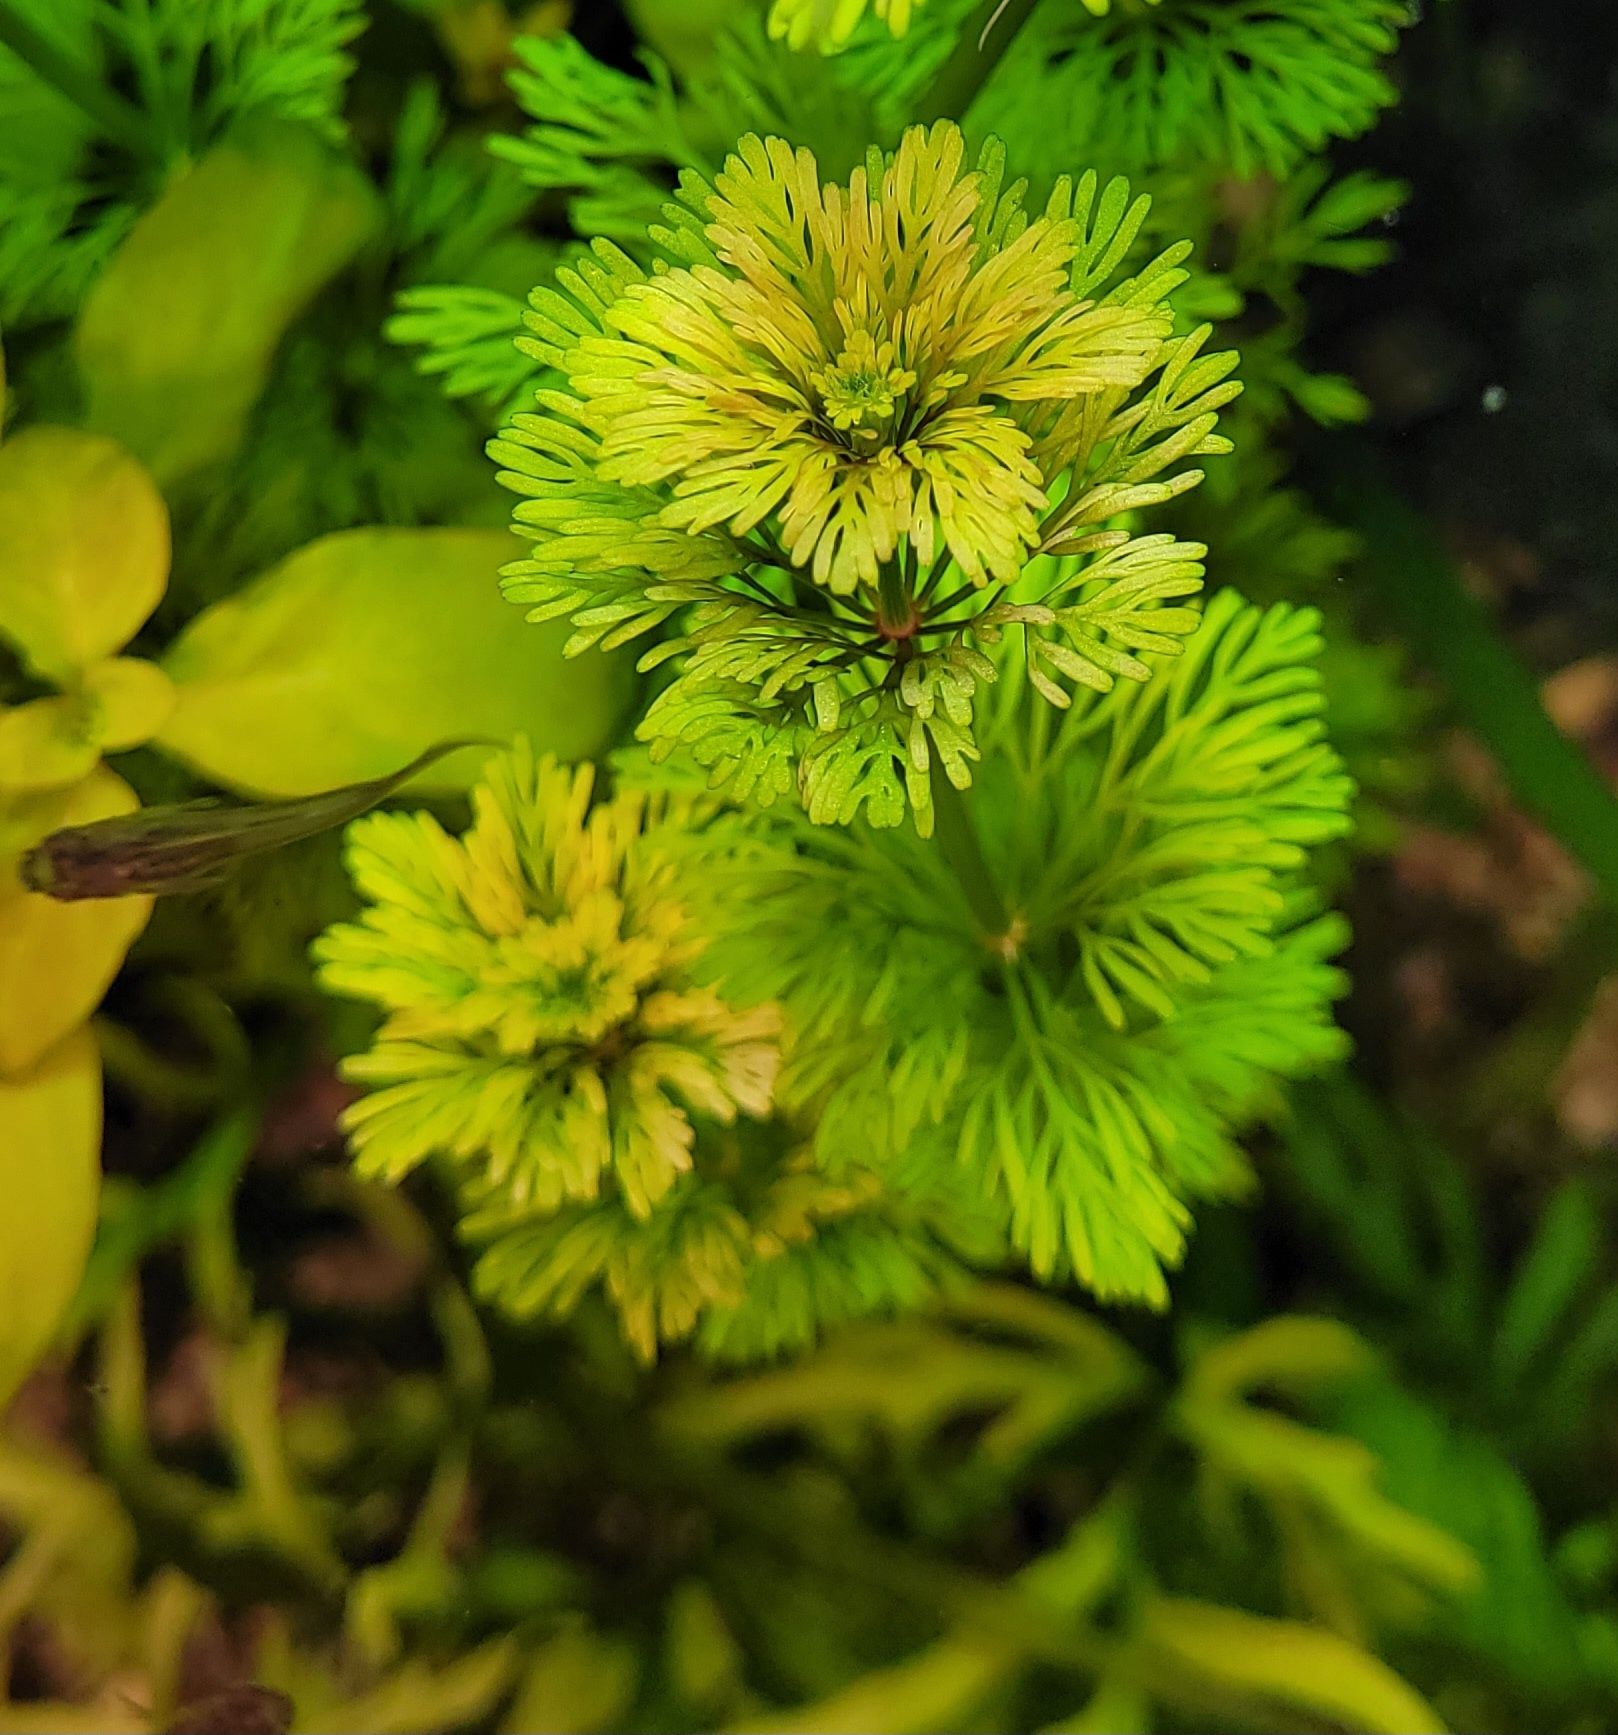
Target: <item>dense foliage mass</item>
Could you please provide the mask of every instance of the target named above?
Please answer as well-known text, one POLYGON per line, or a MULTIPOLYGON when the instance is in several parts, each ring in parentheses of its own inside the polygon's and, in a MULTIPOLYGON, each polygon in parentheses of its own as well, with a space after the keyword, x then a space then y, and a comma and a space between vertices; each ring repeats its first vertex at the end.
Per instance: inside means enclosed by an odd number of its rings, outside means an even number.
MULTIPOLYGON (((1090 0, 0 0, 0 1730, 550 1731, 1593 1731, 1618 1718, 1618 1547, 1613 1543, 1612 1028, 1618 806, 1548 717, 1492 606, 1543 584, 1528 651, 1569 640, 1536 554, 1468 498, 1452 553, 1379 467, 1382 432, 1417 438, 1442 523, 1477 428, 1513 401, 1434 326, 1465 243, 1509 291, 1492 221, 1425 240, 1423 137, 1489 161, 1571 92, 1592 116, 1568 162, 1602 162, 1612 96, 1475 0, 1090 0)), ((1618 678, 1594 655, 1557 678, 1549 708, 1604 753, 1618 678)), ((1602 546, 1569 488, 1558 549, 1602 546)))

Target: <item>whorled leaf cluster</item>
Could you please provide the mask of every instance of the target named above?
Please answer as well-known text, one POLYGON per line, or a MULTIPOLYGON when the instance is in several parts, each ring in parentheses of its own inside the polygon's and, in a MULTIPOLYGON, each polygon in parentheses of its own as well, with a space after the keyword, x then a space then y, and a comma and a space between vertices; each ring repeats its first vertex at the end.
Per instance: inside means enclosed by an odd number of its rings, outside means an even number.
POLYGON ((778 1100, 814 1124, 813 1154, 833 1174, 851 1160, 961 1175, 983 1215, 1042 1279, 1071 1274, 1101 1295, 1164 1303, 1166 1270, 1179 1263, 1194 1201, 1240 1191, 1248 1168, 1232 1134, 1270 1104, 1276 1079, 1315 1068, 1342 1048, 1329 1008, 1342 983, 1330 960, 1344 940, 1339 920, 1321 914, 1304 875, 1309 850, 1344 831, 1350 786, 1323 732, 1317 617, 1281 604, 1263 612, 1222 591, 1187 648, 1144 685, 1083 694, 1065 714, 1030 705, 1013 666, 996 693, 970 809, 980 846, 976 878, 963 882, 960 858, 908 831, 819 829, 793 813, 735 816, 712 827, 724 845, 716 861, 701 842, 703 917, 728 980, 781 1003, 794 1037, 786 1052, 778 1100))
POLYGON ((690 752, 728 793, 766 803, 794 792, 817 821, 931 822, 933 765, 964 789, 977 753, 972 706, 996 668, 983 649, 1016 628, 1033 686, 1059 706, 1075 684, 1100 690, 1147 675, 1141 651, 1166 651, 1194 627, 1203 548, 1132 530, 1133 515, 1196 484, 1195 457, 1225 449, 1214 422, 1235 391, 1232 356, 1204 356, 1205 329, 1175 336, 1167 296, 1183 278, 1181 245, 1119 279, 1148 205, 1121 182, 1061 182, 1042 211, 1030 213, 992 145, 972 168, 956 126, 910 130, 892 154, 873 153, 845 187, 823 185, 813 156, 777 140, 745 139, 712 183, 687 172, 647 268, 604 240, 534 295, 525 345, 553 379, 492 447, 506 484, 523 496, 513 523, 534 549, 506 571, 506 590, 538 619, 573 618, 572 651, 614 647, 679 622, 644 661, 676 667, 641 727, 657 753, 690 752), (1019 581, 1035 552, 1073 557, 1035 586, 1019 581))
POLYGON ((1412 12, 1405 0, 1162 0, 1097 7, 1074 0, 1044 0, 1009 51, 1002 74, 987 89, 977 117, 982 125, 999 127, 1015 109, 1048 117, 1036 144, 1042 162, 1060 166, 1078 159, 1126 173, 1187 162, 1214 165, 1243 179, 1264 171, 1283 176, 1333 140, 1362 133, 1395 96, 1382 65, 1412 12))
POLYGON ((485 773, 470 830, 456 839, 428 815, 376 815, 352 828, 349 865, 366 903, 358 921, 331 929, 316 948, 327 988, 375 1003, 384 1019, 368 1051, 349 1060, 348 1075, 369 1088, 344 1120, 361 1172, 392 1181, 437 1158, 453 1182, 465 1233, 480 1247, 479 1284, 518 1313, 568 1313, 598 1285, 608 1293, 642 1355, 702 1328, 716 1352, 758 1352, 804 1341, 828 1321, 925 1295, 948 1262, 923 1205, 939 1184, 927 1181, 921 1201, 888 1195, 868 1165, 846 1165, 832 1176, 807 1159, 794 1126, 771 1118, 782 1035, 779 1009, 770 1001, 734 1001, 704 966, 707 936, 686 912, 692 886, 671 859, 677 838, 694 820, 690 802, 626 793, 592 804, 593 777, 518 749, 485 773))

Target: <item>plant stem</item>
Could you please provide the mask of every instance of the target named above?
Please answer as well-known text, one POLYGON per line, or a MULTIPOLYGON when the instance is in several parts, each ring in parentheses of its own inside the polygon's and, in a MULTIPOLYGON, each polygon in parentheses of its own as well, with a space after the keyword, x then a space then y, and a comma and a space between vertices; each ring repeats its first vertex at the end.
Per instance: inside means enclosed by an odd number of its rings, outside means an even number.
POLYGON ((1032 15, 1039 0, 1002 0, 990 8, 985 22, 980 27, 968 22, 957 44, 916 104, 915 118, 924 124, 941 119, 962 119, 1016 36, 1032 15))
POLYGON ((956 877, 972 911, 988 937, 998 940, 1007 935, 1012 927, 1011 916, 991 874, 962 792, 949 782, 935 750, 930 773, 935 822, 934 837, 940 851, 956 877))
POLYGON ((909 634, 914 631, 915 611, 909 588, 897 564, 889 564, 882 568, 879 578, 877 617, 879 628, 895 637, 909 634))
POLYGON ((140 157, 147 153, 147 130, 139 110, 100 83, 94 73, 67 55, 29 20, 16 12, 9 0, 0 0, 0 46, 7 48, 44 81, 82 112, 106 139, 140 157))
POLYGON ((152 1103, 176 1110, 210 1108, 223 1101, 234 1082, 212 1067, 183 1065, 172 1061, 126 1027, 109 1018, 96 1017, 93 1026, 107 1076, 152 1103))

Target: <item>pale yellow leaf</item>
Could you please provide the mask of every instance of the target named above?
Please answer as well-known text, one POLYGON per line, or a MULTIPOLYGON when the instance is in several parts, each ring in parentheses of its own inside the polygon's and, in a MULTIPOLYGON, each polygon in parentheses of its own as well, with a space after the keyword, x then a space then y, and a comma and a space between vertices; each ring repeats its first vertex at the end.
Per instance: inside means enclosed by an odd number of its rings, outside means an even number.
POLYGON ((638 1668, 634 1649, 620 1639, 598 1635, 581 1627, 565 1630, 541 1644, 533 1651, 511 1709, 501 1727, 506 1735, 527 1735, 538 1730, 550 1735, 583 1735, 617 1729, 635 1696, 638 1668))
POLYGON ((139 658, 112 658, 87 670, 82 687, 99 702, 102 709, 100 731, 102 752, 119 752, 151 740, 172 711, 176 702, 172 682, 159 666, 139 658))
POLYGON ((98 764, 101 751, 101 708, 88 694, 77 692, 32 700, 0 714, 0 789, 9 792, 62 789, 83 780, 98 764))
POLYGON ((92 1035, 82 1026, 45 1054, 29 1072, 0 1077, 0 1329, 0 1406, 5 1403, 48 1345, 79 1282, 93 1237, 98 1193, 101 1116, 101 1067, 92 1035))
MULTIPOLYGON (((434 743, 475 735, 504 741, 519 733, 564 759, 590 755, 611 739, 628 695, 630 670, 623 659, 598 656, 563 661, 566 626, 531 626, 497 591, 497 571, 515 550, 505 531, 377 528, 338 533, 316 541, 193 621, 164 661, 179 698, 158 742, 205 776, 257 796, 298 796, 392 773, 434 743)), ((425 773, 420 787, 463 788, 489 750, 453 754, 425 773)))
POLYGON ((101 767, 72 789, 0 800, 0 1074, 26 1069, 94 1011, 150 913, 151 899, 141 896, 63 904, 22 887, 16 873, 20 853, 54 829, 133 812, 138 804, 125 783, 101 767))
POLYGON ((1159 1599, 1146 1612, 1139 1635, 1145 1678, 1162 1680, 1158 1696, 1195 1708, 1204 1716, 1215 1703, 1245 1708, 1274 1720, 1278 1715, 1328 1721, 1357 1735, 1443 1735, 1444 1723, 1418 1693, 1377 1658, 1331 1631, 1291 1621, 1257 1616, 1232 1608, 1179 1599, 1159 1599))
POLYGON ((845 1688, 815 1703, 784 1712, 749 1717, 734 1727, 734 1735, 930 1735, 931 1731, 969 1727, 973 1711, 1016 1668, 1016 1657, 996 1647, 962 1638, 946 1638, 901 1663, 865 1674, 845 1688))
POLYGON ((1186 1388, 1199 1399, 1223 1399, 1261 1386, 1301 1396, 1363 1374, 1375 1367, 1375 1355, 1363 1339, 1340 1321, 1309 1315, 1278 1315, 1214 1344, 1195 1357, 1186 1388))
POLYGON ((111 438, 67 428, 32 427, 0 444, 0 632, 14 643, 37 673, 68 686, 80 671, 121 649, 150 615, 165 590, 170 554, 168 513, 152 479, 131 454, 111 438))

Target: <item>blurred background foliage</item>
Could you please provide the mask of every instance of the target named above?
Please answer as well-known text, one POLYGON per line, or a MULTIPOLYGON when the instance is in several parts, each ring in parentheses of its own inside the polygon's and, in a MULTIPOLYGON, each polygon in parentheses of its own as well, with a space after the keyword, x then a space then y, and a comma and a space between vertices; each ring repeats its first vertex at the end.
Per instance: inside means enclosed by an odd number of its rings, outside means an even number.
MULTIPOLYGON (((795 54, 746 0, 0 0, 0 318, 7 386, 0 469, 0 1188, 31 1188, 34 1235, 0 1264, 22 1358, 51 1333, 93 1229, 96 1242, 51 1360, 14 1395, 0 1433, 0 1730, 437 1731, 1601 1731, 1618 1725, 1618 1299, 1612 1154, 1618 1146, 1618 593, 1611 574, 1618 453, 1618 22, 1596 0, 1435 0, 1429 6, 1041 0, 990 77, 971 58, 991 7, 927 0, 898 44, 872 8, 834 59, 795 54), (480 448, 529 374, 509 343, 526 291, 583 237, 635 238, 683 166, 710 166, 750 126, 811 143, 832 175, 944 92, 973 129, 1020 136, 1036 183, 1079 155, 1133 174, 1156 198, 1149 239, 1196 239, 1191 307, 1243 349, 1236 459, 1176 506, 1175 530, 1211 544, 1213 581, 1323 609, 1334 735, 1360 786, 1359 838, 1332 858, 1330 891, 1354 922, 1349 1065, 1305 1088, 1258 1150, 1257 1201, 1207 1213, 1163 1319, 986 1282, 916 1317, 847 1329, 796 1361, 720 1376, 679 1355, 640 1370, 602 1312, 529 1332, 480 1317, 431 1179, 396 1194, 352 1177, 335 1129, 349 1013, 314 993, 306 944, 349 904, 333 838, 312 838, 199 898, 89 915, 23 893, 10 864, 53 824, 195 793, 299 794, 390 771, 480 704, 473 733, 527 729, 565 755, 600 751, 628 699, 628 671, 596 658, 556 671, 555 643, 468 578, 500 563, 505 509, 480 448), (1288 36, 1241 36, 1292 11, 1347 57, 1323 97, 1288 36), (92 1184, 102 1067, 106 1182, 92 1184), (40 1180, 42 1128, 69 1158, 40 1180)), ((464 756, 422 793, 454 812, 464 756)))

